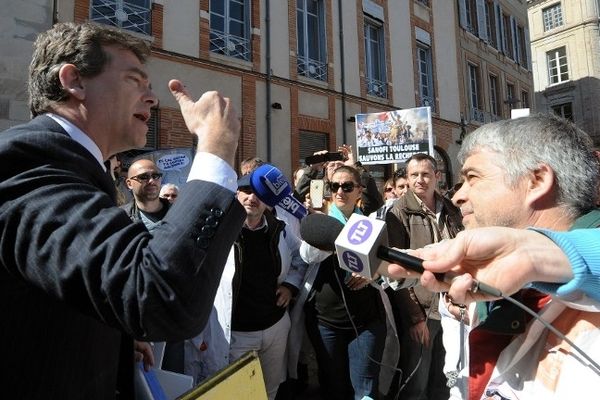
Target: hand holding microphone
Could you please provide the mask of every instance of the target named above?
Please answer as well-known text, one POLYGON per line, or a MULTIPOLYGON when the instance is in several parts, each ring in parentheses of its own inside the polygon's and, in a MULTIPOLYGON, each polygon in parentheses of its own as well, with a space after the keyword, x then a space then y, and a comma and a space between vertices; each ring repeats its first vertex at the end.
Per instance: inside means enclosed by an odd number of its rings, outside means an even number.
MULTIPOLYGON (((301 233, 303 240, 315 247, 324 250, 337 252, 339 264, 341 268, 357 273, 370 279, 377 273, 387 276, 393 279, 406 278, 420 278, 426 288, 435 291, 447 290, 449 284, 459 276, 454 272, 449 270, 455 265, 446 265, 436 273, 425 271, 423 259, 405 253, 387 246, 387 231, 384 221, 372 219, 356 214, 351 217, 345 225, 331 217, 320 214, 313 214, 306 217, 301 223, 301 233)), ((485 293, 490 298, 497 298, 502 296, 502 292, 488 285, 473 279, 462 278, 461 283, 469 283, 469 291, 485 293)), ((429 248, 414 251, 418 255, 431 253, 421 253, 429 248)), ((461 298, 457 293, 451 297, 461 302, 461 298)))

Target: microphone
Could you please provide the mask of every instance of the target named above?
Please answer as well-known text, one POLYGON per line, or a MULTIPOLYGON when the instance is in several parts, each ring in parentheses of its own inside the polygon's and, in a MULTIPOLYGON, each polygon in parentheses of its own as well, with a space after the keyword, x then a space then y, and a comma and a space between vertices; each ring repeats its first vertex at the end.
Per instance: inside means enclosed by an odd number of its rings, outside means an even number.
MULTIPOLYGON (((357 273, 371 280, 379 268, 387 266, 388 262, 395 263, 420 274, 424 272, 422 259, 405 253, 399 250, 388 247, 387 229, 384 221, 370 218, 357 214, 353 214, 345 225, 334 218, 321 214, 310 214, 301 223, 301 238, 311 245, 322 250, 337 251, 340 268, 357 273)), ((475 280, 471 289, 474 293, 479 291, 495 297, 502 297, 501 291, 486 284, 475 280)), ((434 273, 436 279, 450 283, 457 276, 449 271, 448 273, 434 273)))
POLYGON ((336 250, 334 242, 344 227, 342 223, 336 219, 327 215, 319 213, 309 214, 309 215, 301 221, 300 228, 300 232, 301 238, 309 244, 321 250, 334 252, 336 250))
POLYGON ((304 218, 308 212, 305 206, 293 196, 291 185, 281 171, 272 165, 268 164, 263 164, 252 172, 250 176, 250 185, 252 190, 261 201, 271 207, 279 206, 297 218, 300 219, 304 218))

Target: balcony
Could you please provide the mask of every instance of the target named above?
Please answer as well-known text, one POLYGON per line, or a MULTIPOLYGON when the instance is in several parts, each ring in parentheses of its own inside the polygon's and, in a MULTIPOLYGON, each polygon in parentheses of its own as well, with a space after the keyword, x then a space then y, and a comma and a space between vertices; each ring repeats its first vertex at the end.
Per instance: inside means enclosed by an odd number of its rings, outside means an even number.
POLYGON ((151 12, 150 1, 146 7, 132 4, 122 0, 94 0, 92 2, 90 19, 95 22, 101 23, 114 26, 145 35, 151 35, 151 12))
POLYGON ((470 122, 477 122, 483 124, 498 121, 503 119, 502 117, 486 111, 475 108, 471 108, 470 113, 470 122))
POLYGON ((298 74, 314 79, 325 81, 327 80, 327 63, 307 58, 298 57, 297 61, 298 69, 298 74))
POLYGON ((431 96, 425 96, 421 95, 421 99, 420 104, 422 107, 430 107, 432 112, 435 111, 435 101, 433 97, 431 96))
POLYGON ((387 98, 387 83, 379 80, 366 77, 367 94, 378 97, 383 98, 387 98))
POLYGON ((215 30, 210 30, 210 51, 216 53, 248 61, 250 61, 251 53, 250 44, 250 40, 245 38, 215 30))

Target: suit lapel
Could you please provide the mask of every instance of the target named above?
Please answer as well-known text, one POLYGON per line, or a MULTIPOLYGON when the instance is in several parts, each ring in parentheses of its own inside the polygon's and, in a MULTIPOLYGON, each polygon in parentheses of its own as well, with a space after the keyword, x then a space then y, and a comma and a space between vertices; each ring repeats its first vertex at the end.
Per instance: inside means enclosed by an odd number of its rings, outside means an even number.
POLYGON ((65 135, 73 144, 75 148, 78 148, 78 153, 89 160, 96 167, 89 171, 88 171, 96 186, 109 195, 115 206, 117 202, 116 195, 116 188, 110 172, 110 163, 107 161, 104 166, 108 165, 106 172, 99 164, 95 157, 82 145, 71 138, 69 134, 64 130, 62 126, 49 116, 45 115, 42 115, 35 118, 32 122, 35 123, 39 123, 47 129, 51 131, 65 135))

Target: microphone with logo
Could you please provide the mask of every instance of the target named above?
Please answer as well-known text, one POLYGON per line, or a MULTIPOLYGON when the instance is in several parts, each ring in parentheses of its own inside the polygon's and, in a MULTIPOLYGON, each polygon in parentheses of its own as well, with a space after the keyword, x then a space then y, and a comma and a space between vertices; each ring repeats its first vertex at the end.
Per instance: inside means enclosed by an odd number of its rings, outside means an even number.
POLYGON ((252 172, 250 176, 250 185, 252 190, 261 201, 269 206, 273 207, 278 206, 282 208, 299 219, 304 218, 308 213, 306 207, 298 200, 293 196, 291 185, 281 171, 272 165, 268 164, 263 164, 252 172))
MULTIPOLYGON (((333 218, 322 214, 311 214, 304 219, 301 224, 301 233, 302 239, 311 245, 322 250, 336 251, 340 267, 348 271, 356 273, 371 280, 378 270, 384 271, 389 262, 395 263, 420 274, 424 272, 423 260, 405 253, 399 250, 388 247, 387 229, 384 221, 370 218, 357 214, 353 214, 345 225, 333 218)), ((479 291, 495 297, 502 297, 502 292, 482 282, 474 281, 471 291, 475 293, 479 291)), ((434 274, 436 279, 450 283, 455 276, 451 272, 434 274)))

